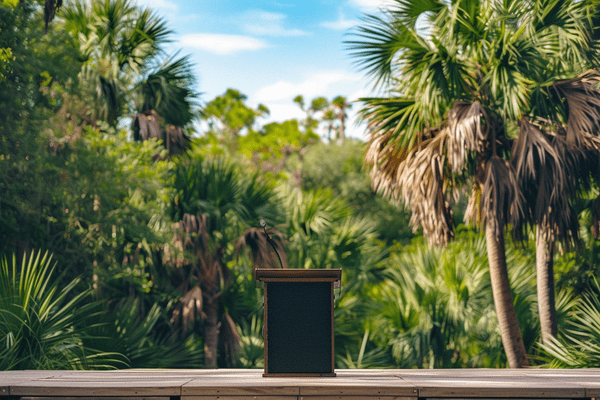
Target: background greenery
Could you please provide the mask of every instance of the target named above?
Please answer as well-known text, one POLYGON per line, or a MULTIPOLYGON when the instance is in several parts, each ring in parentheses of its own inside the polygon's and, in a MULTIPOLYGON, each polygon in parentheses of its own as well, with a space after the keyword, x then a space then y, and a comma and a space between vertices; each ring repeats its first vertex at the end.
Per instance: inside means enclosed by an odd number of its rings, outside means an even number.
MULTIPOLYGON (((5 255, 0 266, 0 369, 98 369, 136 367, 263 367, 261 291, 254 286, 253 267, 279 265, 257 224, 265 218, 289 268, 344 268, 342 288, 336 296, 335 321, 336 367, 341 368, 437 368, 506 366, 491 290, 485 239, 479 231, 459 224, 453 242, 442 248, 428 246, 420 231, 412 232, 408 209, 374 192, 363 162, 367 144, 345 136, 346 98, 295 99, 307 118, 262 124, 267 107, 248 107, 245 95, 232 88, 216 99, 199 101, 187 58, 165 54, 163 47, 171 33, 159 16, 122 0, 100 0, 65 4, 45 32, 41 3, 31 0, 0 3, 0 254, 5 255)), ((530 362, 553 367, 600 367, 599 243, 591 233, 594 220, 586 206, 598 195, 591 186, 578 202, 581 245, 574 250, 559 249, 554 256, 559 334, 551 343, 541 343, 537 306, 534 237, 515 244, 507 237, 507 263, 514 303, 530 362)), ((462 200, 453 205, 455 216, 463 216, 467 204, 462 200)))

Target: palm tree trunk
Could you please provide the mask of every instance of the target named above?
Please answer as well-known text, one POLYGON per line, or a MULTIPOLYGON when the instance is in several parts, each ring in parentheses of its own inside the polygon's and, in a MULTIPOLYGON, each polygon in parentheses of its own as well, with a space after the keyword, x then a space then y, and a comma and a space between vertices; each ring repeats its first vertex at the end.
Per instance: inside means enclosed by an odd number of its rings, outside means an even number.
POLYGON ((204 308, 205 313, 204 326, 204 342, 205 364, 205 368, 217 368, 217 354, 219 333, 218 318, 218 305, 219 307, 218 297, 212 293, 205 297, 204 308))
MULTIPOLYGON (((502 234, 496 236, 496 230, 490 223, 485 228, 491 282, 495 307, 502 338, 503 345, 508 361, 510 368, 520 368, 529 366, 526 352, 513 303, 508 276, 506 262, 504 238, 502 234)), ((498 231, 503 232, 503 226, 499 226, 498 231)))
POLYGON ((536 257, 538 304, 540 323, 543 343, 546 343, 557 335, 557 320, 555 304, 555 290, 553 270, 553 253, 554 241, 545 239, 544 229, 538 225, 536 231, 536 257))

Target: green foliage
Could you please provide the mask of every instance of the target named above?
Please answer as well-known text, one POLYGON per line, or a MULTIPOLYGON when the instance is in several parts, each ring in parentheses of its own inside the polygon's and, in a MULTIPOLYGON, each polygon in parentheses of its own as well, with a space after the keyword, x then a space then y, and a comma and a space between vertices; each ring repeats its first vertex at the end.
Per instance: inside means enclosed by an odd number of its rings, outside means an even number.
MULTIPOLYGON (((487 262, 487 252, 484 238, 469 231, 461 231, 456 240, 444 249, 435 249, 424 244, 417 238, 412 245, 402 248, 398 246, 391 250, 391 257, 387 260, 386 279, 373 293, 379 306, 373 319, 373 348, 388 346, 395 368, 432 368, 497 367, 506 363, 493 304, 487 262)), ((519 318, 519 325, 525 327, 523 334, 528 348, 532 348, 539 335, 537 320, 535 289, 531 264, 523 254, 509 252, 508 266, 515 305, 519 318)))
POLYGON ((111 127, 101 130, 86 129, 86 135, 73 146, 65 146, 48 167, 58 184, 52 191, 54 202, 48 211, 48 229, 54 239, 48 243, 56 249, 67 264, 91 279, 92 273, 97 275, 95 283, 103 286, 111 275, 118 275, 130 284, 129 289, 125 288, 125 294, 131 289, 138 293, 148 293, 153 286, 150 275, 157 277, 163 275, 160 258, 156 254, 172 235, 168 222, 167 212, 171 190, 167 185, 173 163, 166 159, 155 161, 156 156, 165 151, 156 140, 139 143, 128 142, 124 131, 115 134, 111 127))
POLYGON ((564 301, 570 310, 570 317, 567 322, 565 331, 557 338, 547 343, 540 343, 541 359, 546 362, 545 367, 554 368, 598 368, 600 364, 600 285, 597 279, 593 278, 588 290, 577 298, 564 301))
POLYGON ((56 266, 51 264, 51 255, 33 252, 23 257, 22 265, 18 268, 15 256, 10 264, 5 257, 0 264, 0 346, 0 370, 20 369, 84 369, 105 367, 115 354, 111 352, 99 353, 83 345, 83 339, 87 334, 86 327, 93 322, 95 311, 94 305, 89 303, 89 291, 75 291, 80 279, 75 279, 62 288, 59 284, 61 279, 54 273, 56 266))
POLYGON ((47 168, 50 156, 46 150, 51 146, 46 130, 46 121, 58 108, 57 98, 50 92, 52 88, 63 85, 76 76, 80 66, 75 49, 69 36, 59 30, 52 29, 44 36, 42 17, 37 8, 36 3, 26 0, 13 7, 0 6, 0 49, 5 49, 0 71, 6 79, 0 79, 0 190, 2 194, 0 201, 0 254, 20 253, 33 247, 42 247, 48 238, 46 231, 45 207, 54 200, 48 194, 48 189, 56 182, 49 179, 47 168))
POLYGON ((201 117, 208 123, 209 131, 218 137, 225 143, 225 148, 233 152, 237 151, 238 147, 238 138, 243 135, 253 131, 255 123, 258 118, 269 114, 268 108, 261 104, 255 110, 245 104, 247 96, 234 89, 229 88, 223 95, 219 96, 207 103, 201 111, 201 117))
POLYGON ((114 359, 110 366, 114 368, 200 368, 203 364, 203 351, 201 343, 193 334, 183 339, 174 335, 166 318, 165 312, 158 303, 154 303, 148 310, 144 310, 140 299, 123 298, 97 318, 88 338, 83 343, 87 347, 118 353, 123 356, 114 359))
POLYGON ((300 131, 297 120, 289 120, 281 123, 275 122, 264 125, 260 131, 249 131, 246 135, 239 138, 239 152, 248 158, 263 163, 262 168, 266 170, 264 163, 269 162, 273 167, 281 160, 285 161, 285 158, 290 154, 306 147, 311 144, 319 141, 319 137, 311 132, 304 133, 300 131))
POLYGON ((79 76, 80 88, 88 99, 92 99, 94 105, 89 116, 92 122, 102 120, 107 122, 112 126, 116 126, 120 118, 138 112, 154 110, 168 123, 182 128, 189 125, 195 117, 195 99, 197 95, 193 88, 195 82, 188 57, 176 59, 164 57, 164 45, 170 41, 169 37, 172 33, 165 21, 150 9, 141 7, 127 0, 95 0, 90 3, 77 1, 64 5, 59 14, 64 20, 64 28, 75 38, 84 63, 79 76), (136 111, 128 109, 132 103, 137 105, 136 111))
POLYGON ((257 173, 249 175, 243 173, 238 164, 224 158, 204 158, 196 154, 189 159, 181 159, 176 163, 174 186, 176 191, 171 203, 171 212, 174 222, 183 219, 183 214, 197 215, 206 213, 209 217, 209 232, 211 236, 218 232, 225 241, 239 237, 240 232, 238 226, 241 221, 243 228, 256 224, 260 219, 264 219, 272 226, 278 222, 278 213, 273 204, 273 188, 271 182, 261 179, 257 173), (233 230, 233 235, 228 237, 222 237, 228 229, 233 230))
POLYGON ((342 199, 352 207, 354 214, 374 222, 377 234, 380 239, 392 245, 393 240, 408 244, 413 235, 409 227, 409 213, 401 206, 396 205, 372 189, 370 179, 363 166, 363 158, 366 145, 362 142, 356 140, 348 139, 339 144, 335 143, 320 143, 310 147, 304 155, 300 173, 302 189, 307 190, 330 189, 335 197, 342 199))

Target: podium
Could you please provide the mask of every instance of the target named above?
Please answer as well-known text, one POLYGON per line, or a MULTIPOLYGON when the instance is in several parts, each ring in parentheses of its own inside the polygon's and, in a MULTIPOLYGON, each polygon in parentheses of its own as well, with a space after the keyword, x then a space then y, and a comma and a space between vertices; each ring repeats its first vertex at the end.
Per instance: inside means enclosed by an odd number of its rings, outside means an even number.
POLYGON ((334 343, 334 284, 341 282, 341 269, 255 269, 255 280, 264 283, 264 351, 265 367, 263 377, 287 376, 335 376, 334 343))

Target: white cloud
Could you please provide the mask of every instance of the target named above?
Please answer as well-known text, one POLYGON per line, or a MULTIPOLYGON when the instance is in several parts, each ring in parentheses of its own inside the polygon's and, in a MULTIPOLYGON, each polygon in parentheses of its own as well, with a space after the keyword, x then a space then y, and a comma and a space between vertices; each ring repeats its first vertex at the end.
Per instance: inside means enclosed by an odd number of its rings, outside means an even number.
POLYGON ((143 6, 149 7, 154 10, 155 9, 159 9, 173 11, 177 11, 178 9, 178 5, 168 0, 138 0, 138 4, 142 5, 143 6))
POLYGON ((303 81, 294 83, 287 81, 280 81, 260 89, 255 93, 254 98, 259 102, 272 102, 284 100, 290 100, 299 94, 303 95, 305 99, 310 99, 317 96, 323 96, 329 91, 331 86, 342 83, 357 83, 362 79, 362 75, 343 71, 331 71, 329 72, 321 72, 313 74, 303 81))
POLYGON ((179 40, 179 44, 184 47, 190 47, 196 49, 202 50, 221 55, 228 55, 243 51, 250 51, 259 50, 268 47, 267 42, 253 37, 239 35, 219 34, 197 33, 184 35, 179 40))
POLYGON ((308 34, 307 32, 297 29, 288 29, 284 26, 284 22, 287 16, 283 14, 270 12, 259 10, 250 11, 242 16, 242 29, 246 32, 253 35, 276 36, 300 36, 308 34))
POLYGON ((381 8, 387 8, 395 2, 388 0, 349 0, 350 5, 358 8, 364 11, 374 11, 381 8))
POLYGON ((328 21, 321 23, 321 27, 322 26, 329 29, 336 30, 347 30, 353 27, 359 23, 359 21, 357 20, 348 20, 343 18, 345 17, 341 16, 338 20, 334 21, 328 21))
POLYGON ((280 122, 292 119, 297 119, 299 120, 305 117, 305 113, 300 109, 298 105, 290 101, 289 103, 285 104, 272 104, 268 106, 270 112, 269 116, 265 122, 280 122))
MULTIPOLYGON (((270 115, 264 123, 275 121, 279 122, 294 118, 301 119, 305 117, 304 113, 292 99, 301 93, 307 103, 317 96, 325 96, 330 100, 335 96, 346 91, 352 94, 346 97, 349 101, 353 101, 360 97, 368 96, 371 92, 362 85, 362 75, 343 71, 326 71, 312 74, 302 81, 298 82, 283 81, 261 88, 251 96, 249 100, 254 103, 264 103, 270 110, 270 115)), ((358 105, 354 105, 348 114, 347 136, 364 139, 364 126, 355 124, 358 105)))

